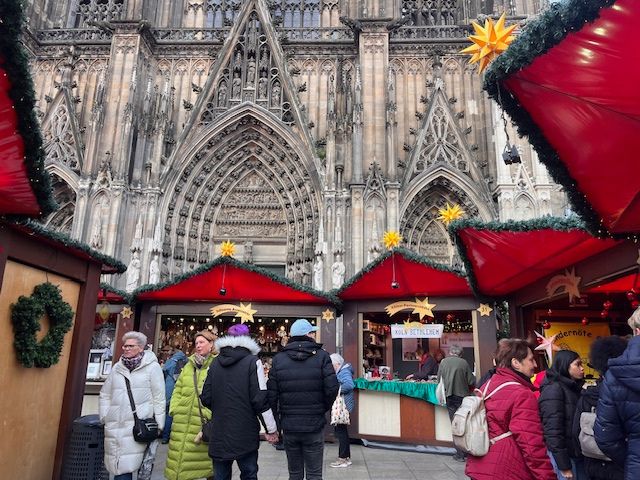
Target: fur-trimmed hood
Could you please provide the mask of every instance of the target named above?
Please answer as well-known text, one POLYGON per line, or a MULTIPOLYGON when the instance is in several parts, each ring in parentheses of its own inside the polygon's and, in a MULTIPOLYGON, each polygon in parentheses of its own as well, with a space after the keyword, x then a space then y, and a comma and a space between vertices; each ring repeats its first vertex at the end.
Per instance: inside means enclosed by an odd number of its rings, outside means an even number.
POLYGON ((223 365, 226 365, 234 363, 247 354, 258 355, 261 350, 260 346, 249 336, 235 336, 227 335, 215 341, 215 348, 219 353, 220 351, 219 358, 223 365))

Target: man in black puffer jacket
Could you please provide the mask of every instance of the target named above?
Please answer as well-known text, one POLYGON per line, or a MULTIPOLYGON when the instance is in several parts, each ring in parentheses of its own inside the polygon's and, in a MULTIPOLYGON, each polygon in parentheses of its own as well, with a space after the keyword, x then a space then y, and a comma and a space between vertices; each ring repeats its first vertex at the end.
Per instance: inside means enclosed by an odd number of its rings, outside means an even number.
POLYGON ((315 339, 317 327, 313 326, 305 319, 298 319, 293 324, 290 331, 291 338, 283 351, 274 356, 268 382, 268 391, 271 408, 279 417, 284 436, 284 443, 287 456, 290 480, 302 480, 306 474, 307 480, 322 480, 325 414, 332 406, 338 392, 339 384, 329 355, 315 339))
POLYGON ((278 439, 275 418, 269 406, 263 365, 256 355, 260 352, 260 348, 254 340, 249 337, 249 328, 243 324, 238 324, 229 328, 226 335, 215 341, 215 347, 220 353, 210 367, 201 395, 202 404, 212 410, 213 435, 209 442, 209 455, 214 461, 215 479, 231 480, 233 460, 237 462, 243 480, 257 480, 259 439, 259 419, 265 428, 267 440, 273 443, 278 439))
POLYGON ((608 364, 609 368, 601 386, 594 431, 595 440, 600 448, 612 461, 624 466, 624 480, 636 480, 640 478, 640 308, 633 313, 628 322, 634 334, 625 351, 620 357, 610 360, 608 364))

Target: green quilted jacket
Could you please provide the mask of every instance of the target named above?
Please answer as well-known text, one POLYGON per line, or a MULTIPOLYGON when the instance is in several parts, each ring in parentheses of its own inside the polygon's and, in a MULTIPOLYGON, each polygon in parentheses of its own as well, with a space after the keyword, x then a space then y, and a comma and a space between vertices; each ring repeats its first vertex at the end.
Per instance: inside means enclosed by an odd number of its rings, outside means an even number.
MULTIPOLYGON (((194 439, 201 429, 201 422, 194 384, 194 369, 196 373, 198 386, 198 396, 201 391, 214 355, 209 355, 201 369, 196 368, 193 356, 189 357, 188 363, 184 366, 178 379, 170 403, 169 412, 173 417, 166 468, 164 474, 167 480, 190 480, 213 476, 213 463, 208 454, 208 445, 204 443, 195 444, 194 439)), ((211 413, 209 409, 202 407, 202 413, 206 420, 210 419, 211 413)))

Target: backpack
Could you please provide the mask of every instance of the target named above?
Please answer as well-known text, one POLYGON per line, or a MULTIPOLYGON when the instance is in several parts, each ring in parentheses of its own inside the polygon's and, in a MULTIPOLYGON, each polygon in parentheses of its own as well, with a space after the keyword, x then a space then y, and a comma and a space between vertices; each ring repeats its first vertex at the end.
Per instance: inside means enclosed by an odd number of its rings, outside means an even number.
POLYGON ((504 382, 488 395, 486 393, 488 389, 491 379, 487 383, 482 391, 478 389, 474 390, 475 395, 464 397, 461 405, 455 413, 452 422, 451 426, 453 441, 457 449, 474 456, 483 456, 487 454, 490 446, 498 441, 511 435, 510 431, 489 440, 488 427, 486 417, 486 412, 484 402, 504 387, 511 385, 521 385, 517 382, 504 382))
POLYGON ((176 362, 176 366, 174 370, 173 377, 176 382, 178 378, 179 377, 181 372, 184 367, 188 362, 188 358, 182 358, 176 362))
POLYGON ((582 412, 580 416, 580 431, 578 437, 579 442, 583 456, 603 461, 611 461, 611 459, 602 452, 596 443, 593 430, 596 418, 595 408, 592 408, 591 411, 582 412))

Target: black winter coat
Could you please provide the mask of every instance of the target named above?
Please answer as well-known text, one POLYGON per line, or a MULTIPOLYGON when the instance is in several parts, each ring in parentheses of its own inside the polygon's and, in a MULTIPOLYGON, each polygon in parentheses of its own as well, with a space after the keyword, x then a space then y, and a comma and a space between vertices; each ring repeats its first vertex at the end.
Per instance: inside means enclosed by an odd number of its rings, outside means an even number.
MULTIPOLYGON (((600 460, 584 456, 584 462, 585 470, 590 480, 623 480, 624 474, 622 464, 617 464, 614 462, 600 460)), ((590 412, 596 408, 598 402, 600 386, 600 381, 596 385, 583 389, 576 405, 573 427, 573 438, 575 442, 576 451, 581 452, 578 438, 580 431, 580 417, 583 412, 590 412)))
POLYGON ((269 406, 263 367, 256 355, 260 350, 257 344, 247 336, 225 336, 216 341, 216 348, 220 352, 210 367, 201 395, 202 404, 212 410, 213 434, 209 444, 209 456, 216 460, 234 460, 259 449, 260 426, 258 416, 269 433, 277 431, 275 421, 269 406))
POLYGON ((279 415, 281 427, 285 434, 289 432, 307 433, 320 431, 325 425, 325 413, 330 410, 338 392, 339 384, 329 354, 322 349, 322 345, 306 337, 292 337, 282 351, 274 356, 269 374, 268 387, 269 399, 273 412, 279 415))
POLYGON ((580 394, 582 382, 578 382, 558 374, 550 368, 540 388, 541 392, 539 399, 539 409, 543 427, 544 439, 548 449, 553 455, 559 470, 568 470, 572 468, 571 459, 581 457, 581 452, 576 450, 572 435, 575 412, 575 408, 580 394))
POLYGON ((600 388, 600 395, 597 410, 597 417, 594 428, 594 433, 597 444, 605 454, 615 462, 625 465, 625 480, 640 480, 640 335, 630 340, 625 352, 619 357, 609 360, 609 368, 600 388))

